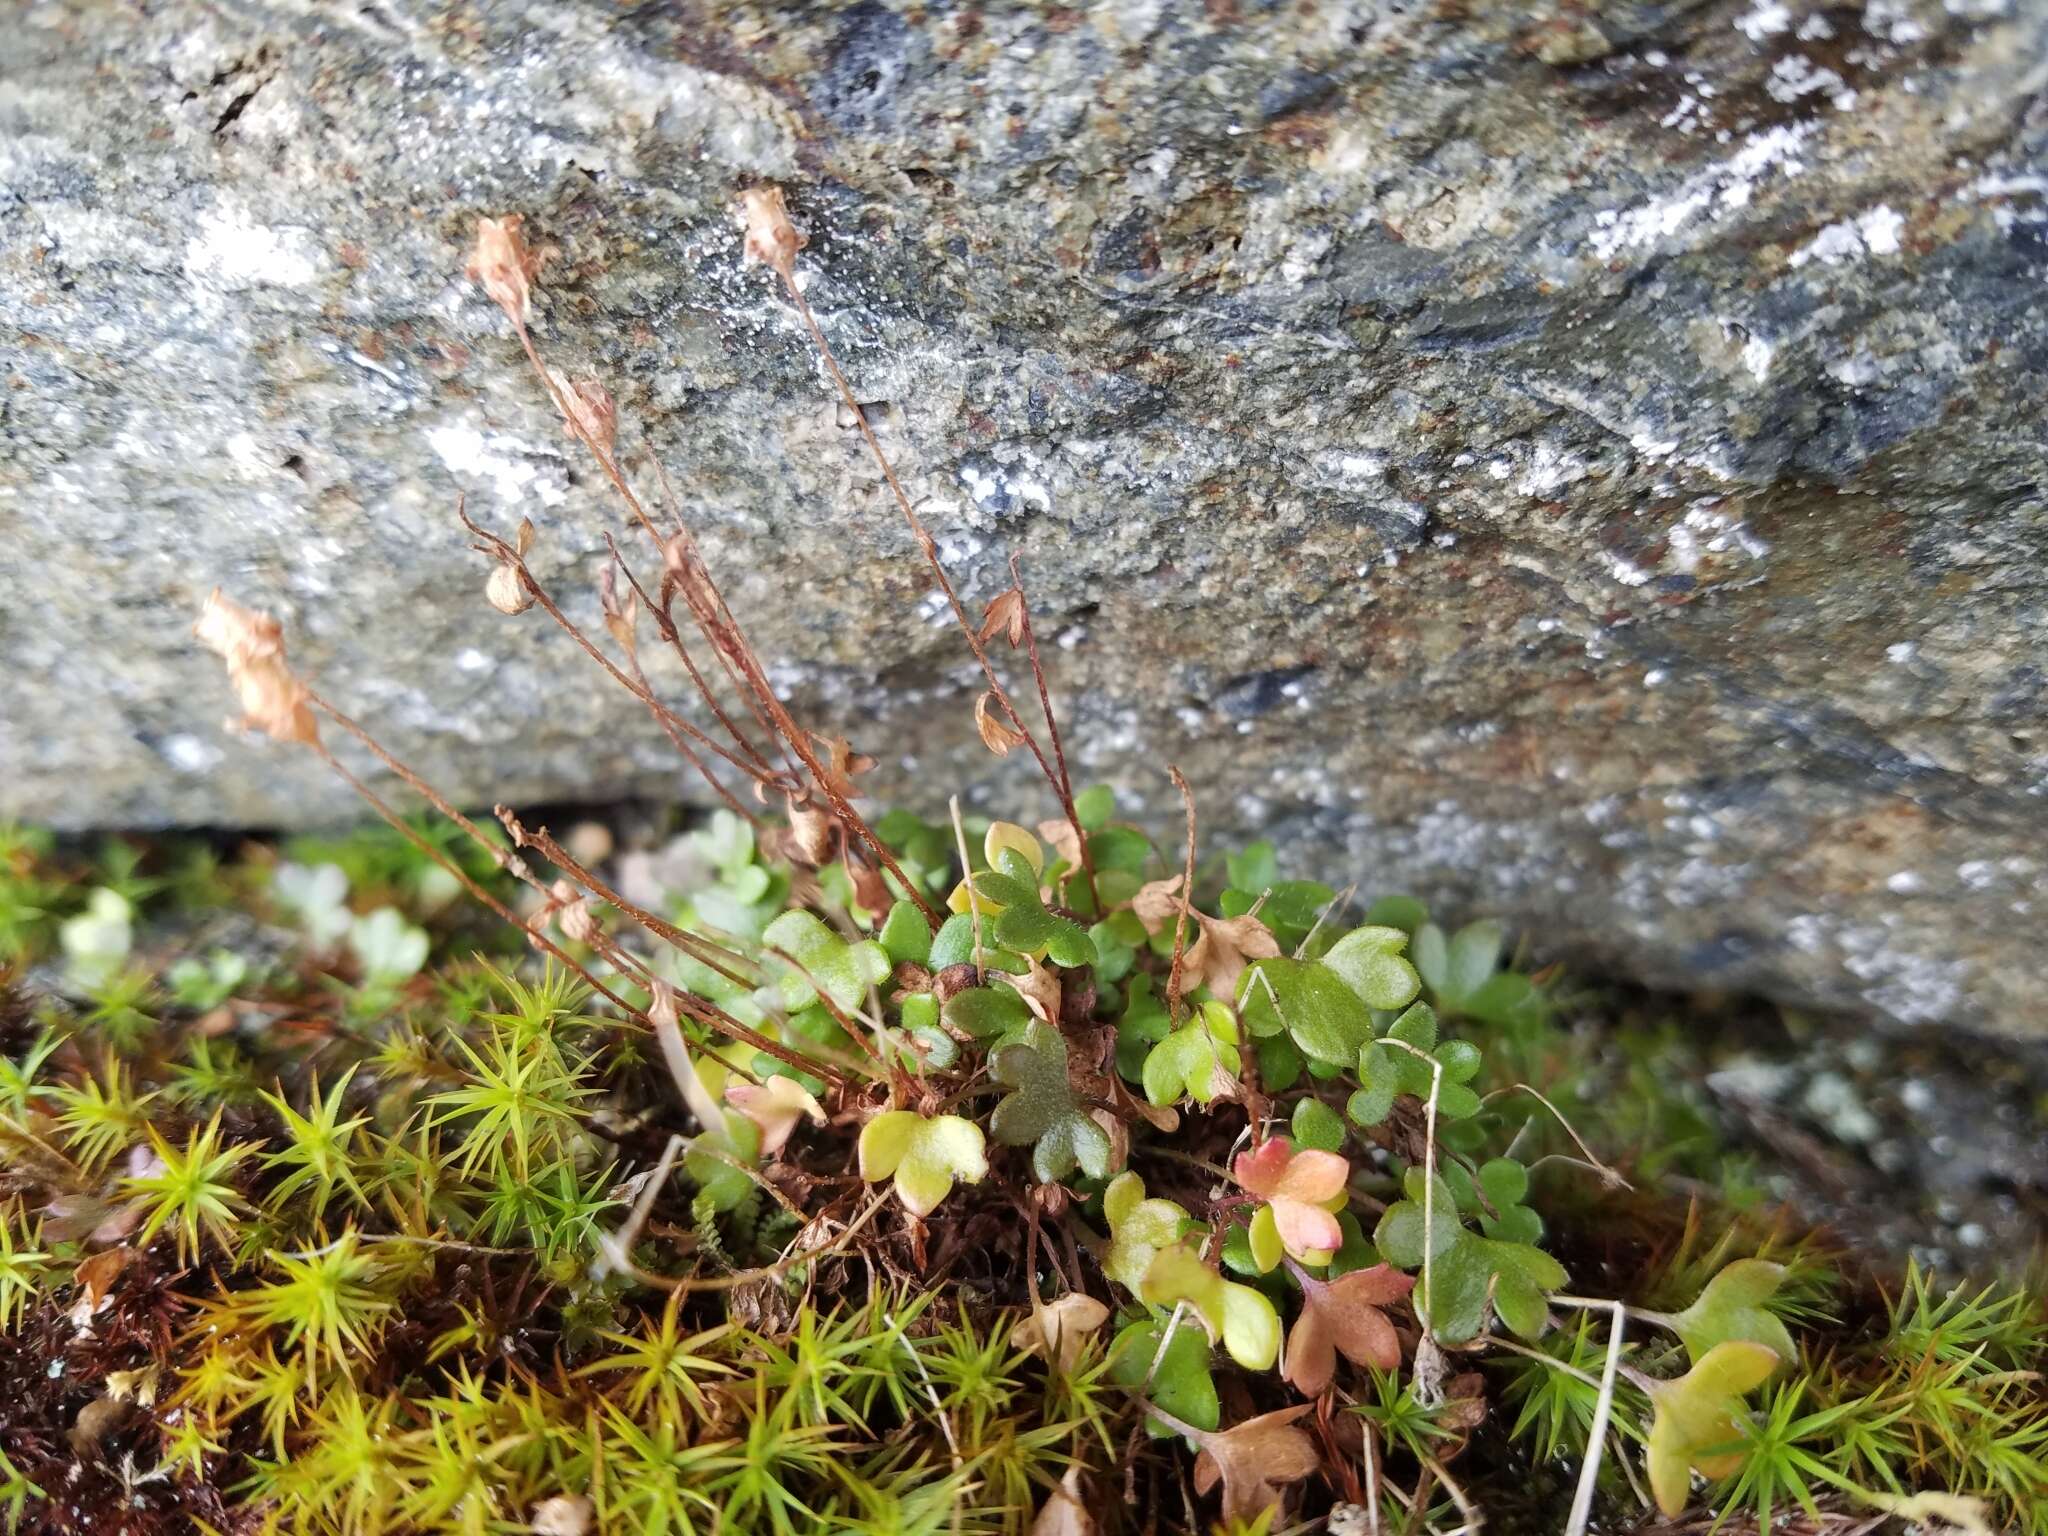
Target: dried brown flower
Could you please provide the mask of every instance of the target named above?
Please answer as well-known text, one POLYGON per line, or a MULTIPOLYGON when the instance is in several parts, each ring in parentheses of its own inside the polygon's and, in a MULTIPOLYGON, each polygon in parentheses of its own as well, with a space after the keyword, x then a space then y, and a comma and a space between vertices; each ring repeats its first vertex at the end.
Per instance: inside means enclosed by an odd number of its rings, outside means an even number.
POLYGON ((603 385, 594 378, 572 380, 560 371, 550 367, 548 371, 572 435, 587 442, 608 459, 612 456, 616 441, 616 409, 613 399, 603 385))
POLYGON ((745 229, 744 249, 747 259, 764 263, 786 278, 791 274, 796 253, 808 242, 790 221, 783 192, 776 186, 761 186, 744 190, 741 200, 745 229))
POLYGON ((240 726, 257 728, 283 741, 317 744, 319 735, 307 688, 293 675, 285 661, 281 624, 274 616, 240 607, 216 588, 207 599, 193 631, 203 644, 222 657, 245 714, 240 726))
POLYGON ((1023 735, 999 718, 993 709, 994 695, 992 691, 986 691, 976 699, 975 718, 978 731, 985 746, 996 756, 1003 757, 1024 740, 1023 735))
POLYGON ((785 797, 789 823, 789 842, 792 850, 801 862, 818 868, 830 860, 833 834, 836 821, 829 813, 808 801, 799 802, 793 798, 785 797))
POLYGON ((640 607, 637 591, 629 586, 622 596, 617 582, 618 568, 615 563, 604 570, 600 586, 601 610, 607 630, 627 653, 629 657, 637 655, 637 623, 640 607))
POLYGON ((533 606, 534 600, 517 568, 509 563, 500 562, 493 570, 486 583, 486 597, 493 608, 509 616, 521 614, 533 606))
POLYGON ((985 642, 999 632, 1004 634, 1008 644, 1014 649, 1023 643, 1025 635, 1026 608, 1024 594, 1020 588, 1013 586, 997 596, 988 606, 977 634, 978 639, 985 642))
POLYGON ((522 218, 517 213, 500 219, 484 218, 478 221, 476 241, 467 272, 516 324, 524 325, 530 311, 531 280, 540 266, 541 256, 528 249, 520 232, 522 218))
POLYGON ((826 787, 842 800, 851 800, 865 794, 854 782, 855 776, 875 768, 877 759, 855 751, 845 739, 814 732, 811 736, 815 748, 824 758, 821 768, 826 787))
POLYGON ((565 879, 557 879, 550 888, 548 908, 566 938, 578 943, 589 943, 597 932, 596 919, 582 893, 565 879))

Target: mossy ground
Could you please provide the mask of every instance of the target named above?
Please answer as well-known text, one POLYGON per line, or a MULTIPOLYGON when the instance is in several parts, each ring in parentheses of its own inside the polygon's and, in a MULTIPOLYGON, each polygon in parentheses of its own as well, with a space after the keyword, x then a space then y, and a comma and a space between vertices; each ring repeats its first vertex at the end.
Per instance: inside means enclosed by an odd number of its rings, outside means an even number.
MULTIPOLYGON (((1117 1531, 1372 1529, 1403 1531, 1561 1529, 1598 1401, 1610 1319, 1540 1284, 1534 1326, 1510 1332, 1507 1270, 1474 1338, 1436 1340, 1401 1283, 1383 1306, 1398 1346, 1388 1369, 1345 1353, 1319 1391, 1197 1328, 1205 1280, 1176 1303, 1121 1283, 1132 1233, 1097 1169, 1042 1178, 1027 1144, 990 1146, 981 1182, 961 1178, 922 1216, 870 1189, 855 1145, 876 1104, 811 1077, 824 1123, 793 1115, 777 1150, 745 1115, 701 1130, 651 1040, 459 894, 440 867, 388 832, 278 847, 167 840, 66 848, 17 830, 0 850, 0 1522, 29 1531, 1117 1531), (1281 1434, 1258 1454, 1307 1457, 1302 1475, 1232 1473, 1230 1435, 1281 1434), (1062 1296, 1098 1307, 1048 1345, 1017 1325, 1062 1296), (1189 1453, 1192 1438, 1226 1463, 1222 1502, 1189 1453)), ((1442 1169, 1474 1168, 1469 1241, 1536 1244, 1581 1296, 1633 1307, 1594 1508, 1594 1529, 1651 1529, 1644 1442, 1713 1341, 1789 1340, 1767 1380, 1726 1400, 1728 1445, 1691 1447, 1708 1467, 1667 1529, 1861 1530, 1892 1506, 1930 1522, 2048 1532, 2048 1415, 2040 1388, 2043 1306, 2025 1283, 1979 1290, 1815 1231, 1775 1196, 1815 1193, 1818 1110, 1789 1129, 1712 1085, 1734 1049, 1749 1063, 1812 1051, 1754 1019, 1712 1043, 1693 1016, 1548 973, 1482 996, 1498 968, 1458 976, 1410 940, 1450 1044, 1472 1046, 1485 1101, 1443 1125, 1442 1169), (1757 1256, 1778 1265, 1751 1314, 1704 1291, 1757 1256), (1688 1308, 1714 1315, 1708 1335, 1677 1331, 1688 1308)), ((1401 1091, 1376 1121, 1372 1074, 1266 1089, 1267 1113, 1303 1150, 1330 1137, 1351 1163, 1341 1254, 1259 1267, 1253 1207, 1226 1167, 1247 1126, 1243 1102, 1183 1095, 1174 1129, 1134 1108, 1162 1032, 1140 1004, 1170 954, 1137 938, 1118 982, 1101 934, 1073 1041, 1097 1020, 1119 1025, 1121 1162, 1173 1228, 1210 1232, 1230 1284, 1300 1322, 1310 1286, 1401 1260, 1402 1173, 1423 1153, 1423 1101, 1401 1091)), ((660 895, 677 924, 729 934, 789 909, 857 910, 818 877, 737 844, 731 824, 680 845, 696 883, 660 895)), ((1255 850, 1197 880, 1207 907, 1254 883, 1284 937, 1287 893, 1255 850)), ((914 878, 953 884, 943 829, 883 821, 914 878)), ((971 1076, 943 1109, 984 1120, 996 1083, 971 1076)), ((1106 836, 1097 851, 1159 873, 1158 850, 1106 836)), ((718 1047, 693 1033, 706 1081, 718 1047)), ((1438 1333, 1455 1308, 1439 1276, 1438 1333)))

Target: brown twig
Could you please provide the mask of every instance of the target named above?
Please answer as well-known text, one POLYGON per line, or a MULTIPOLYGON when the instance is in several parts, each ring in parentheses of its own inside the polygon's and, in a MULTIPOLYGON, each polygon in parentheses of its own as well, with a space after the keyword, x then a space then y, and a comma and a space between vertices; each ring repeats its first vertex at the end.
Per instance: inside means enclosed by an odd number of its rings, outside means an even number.
POLYGON ((999 707, 1032 753, 1070 823, 1086 859, 1085 838, 1062 767, 1056 772, 1036 737, 1025 724, 997 674, 986 649, 940 559, 936 542, 918 515, 842 371, 821 328, 795 280, 793 266, 786 263, 777 269, 785 290, 804 323, 843 400, 853 416, 950 607, 957 624, 981 668, 999 707))
MULTIPOLYGON (((685 599, 712 644, 739 664, 749 691, 775 729, 802 762, 843 828, 868 845, 882 865, 894 874, 935 931, 941 919, 872 829, 839 791, 809 745, 808 734, 796 726, 769 683, 751 646, 747 643, 719 594, 718 610, 731 625, 731 639, 722 644, 719 630, 708 627, 691 583, 683 583, 685 599)), ((571 432, 596 458, 614 489, 664 557, 668 546, 623 475, 609 447, 588 431, 579 412, 573 409, 543 361, 519 312, 509 306, 506 311, 527 359, 571 432)), ((639 692, 610 661, 586 642, 585 647, 630 691, 639 692)), ((716 587, 699 561, 705 584, 716 595, 716 587)), ((536 587, 521 562, 520 570, 530 589, 536 587)), ((689 726, 689 732, 713 746, 703 733, 689 726)))
MULTIPOLYGON (((760 783, 762 775, 712 739, 697 726, 670 710, 648 689, 627 675, 562 611, 511 544, 479 526, 458 506, 457 515, 469 531, 493 547, 480 551, 506 563, 517 572, 524 587, 549 616, 566 633, 621 686, 644 704, 675 742, 677 731, 695 741, 760 783)), ((719 797, 749 822, 758 824, 758 818, 735 798, 696 755, 677 740, 677 746, 719 797)))
POLYGON ((739 986, 751 988, 760 980, 731 969, 732 964, 749 964, 747 957, 696 934, 688 933, 633 903, 573 858, 546 829, 529 830, 509 807, 499 803, 493 812, 519 848, 531 848, 564 872, 573 881, 659 937, 739 986))
POLYGON ((702 675, 672 618, 672 597, 665 592, 659 603, 650 597, 623 557, 612 534, 607 530, 604 535, 607 546, 636 595, 652 617, 658 633, 674 650, 699 694, 736 747, 753 762, 761 775, 772 776, 776 773, 749 738, 730 717, 702 675))
MULTIPOLYGON (((1020 624, 1058 775, 1055 787, 1074 832, 1082 871, 1091 897, 1099 909, 1100 901, 1095 882, 1095 872, 1086 834, 1079 824, 1074 804, 1071 779, 1056 715, 1050 700, 1047 680, 1040 656, 1028 601, 1019 601, 1020 624)), ((1021 597, 1024 589, 1019 555, 1013 552, 1008 562, 1014 585, 1021 597)))

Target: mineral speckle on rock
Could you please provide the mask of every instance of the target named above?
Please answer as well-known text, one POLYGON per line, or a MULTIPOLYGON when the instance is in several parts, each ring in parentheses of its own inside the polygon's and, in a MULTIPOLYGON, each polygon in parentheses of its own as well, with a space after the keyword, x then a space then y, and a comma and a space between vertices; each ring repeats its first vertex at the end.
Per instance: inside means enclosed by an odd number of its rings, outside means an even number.
POLYGON ((478 217, 518 213, 547 259, 533 322, 556 364, 609 385, 632 473, 667 465, 710 559, 797 707, 886 759, 877 784, 937 809, 956 784, 986 804, 1026 779, 975 739, 972 675, 856 433, 767 275, 742 265, 735 190, 775 181, 809 239, 797 273, 968 598, 985 601, 1021 552, 1079 765, 1169 821, 1168 761, 1188 771, 1210 830, 1271 827, 1299 870, 1502 913, 1552 952, 1922 1022, 2044 1033, 2037 951, 2048 922, 2048 472, 2038 410, 2048 359, 2048 178, 2038 76, 2048 25, 2040 0, 1499 7, 1390 6, 352 5, 169 2, 148 8, 24 3, 0 19, 0 813, 74 825, 322 821, 354 809, 314 762, 219 729, 233 703, 187 631, 214 584, 286 617, 294 661, 438 782, 469 801, 689 793, 661 734, 540 619, 491 611, 454 499, 504 533, 533 517, 536 569, 592 621, 611 507, 521 362, 499 310, 461 274, 478 217))

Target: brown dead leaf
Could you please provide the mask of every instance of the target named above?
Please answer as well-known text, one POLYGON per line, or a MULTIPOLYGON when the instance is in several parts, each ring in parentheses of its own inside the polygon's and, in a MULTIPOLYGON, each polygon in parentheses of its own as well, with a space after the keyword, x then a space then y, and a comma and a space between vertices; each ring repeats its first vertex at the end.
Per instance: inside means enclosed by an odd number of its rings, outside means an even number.
POLYGON ((1249 914, 1232 919, 1215 919, 1195 912, 1202 934, 1189 953, 1185 967, 1199 975, 1213 997, 1234 1002, 1239 981, 1249 960, 1278 957, 1280 951, 1275 935, 1258 917, 1249 914))
POLYGON ((1437 1424, 1452 1431, 1469 1431, 1478 1427, 1487 1416, 1486 1383, 1482 1373, 1465 1371, 1447 1382, 1444 1389, 1444 1400, 1436 1414, 1437 1424))
POLYGON ((1129 904, 1132 911, 1137 915, 1149 934, 1156 934, 1174 920, 1183 907, 1179 893, 1183 876, 1176 875, 1147 883, 1136 892, 1129 904))
POLYGON ((1045 820, 1039 823, 1036 830, 1040 838, 1050 845, 1055 856, 1064 862, 1071 871, 1081 867, 1081 851, 1079 837, 1073 823, 1063 817, 1045 820))
MULTIPOLYGON (((1280 950, 1273 932, 1254 914, 1227 919, 1211 917, 1189 906, 1188 915, 1196 928, 1182 959, 1183 976, 1199 977, 1214 997, 1234 1000, 1236 986, 1249 960, 1278 957, 1280 950)), ((1173 924, 1182 911, 1180 892, 1183 877, 1176 875, 1142 885, 1129 904, 1149 934, 1155 935, 1173 924)))
POLYGON ((1409 1294, 1413 1279, 1382 1264, 1325 1282, 1306 1274, 1299 1275, 1304 1296, 1301 1311, 1288 1337, 1283 1362, 1283 1377, 1305 1395, 1316 1396, 1326 1389, 1333 1377, 1338 1352, 1356 1364, 1390 1372, 1400 1365, 1400 1345, 1393 1326, 1381 1308, 1409 1294))
POLYGON ((500 562, 494 566, 486 584, 486 599, 494 609, 509 616, 517 616, 532 607, 535 600, 518 568, 508 562, 500 562))
POLYGON ((1070 1467, 1059 1485, 1047 1498, 1031 1526, 1030 1536, 1097 1536, 1098 1526, 1083 1502, 1080 1479, 1081 1467, 1076 1465, 1070 1467))
POLYGON ((622 597, 619 591, 617 578, 618 568, 615 563, 606 567, 600 582, 601 611, 607 629, 629 657, 637 656, 637 624, 640 608, 638 593, 629 586, 622 597))
POLYGON ((558 1494, 542 1501, 535 1507, 529 1529, 536 1536, 586 1536, 593 1525, 594 1507, 590 1499, 580 1494, 558 1494))
POLYGON ((1178 1110, 1170 1106, 1154 1106, 1149 1101, 1131 1093, 1119 1076, 1111 1075, 1107 1078, 1111 1096, 1121 1112, 1144 1119, 1155 1129, 1169 1135, 1178 1129, 1180 1117, 1178 1110))
POLYGON ((1013 1327, 1011 1345, 1026 1353, 1041 1354, 1056 1362, 1062 1373, 1071 1373, 1087 1340, 1099 1331, 1110 1316, 1109 1310, 1102 1302, 1077 1291, 1035 1308, 1013 1327))
POLYGON ((1108 1174, 1112 1176, 1124 1170, 1128 1163, 1130 1141, 1128 1124, 1108 1109, 1096 1108, 1088 1111, 1089 1118, 1102 1128, 1109 1139, 1110 1149, 1107 1165, 1108 1174))
POLYGON ((1203 1434, 1197 1442, 1201 1446, 1192 1476, 1198 1493, 1206 1494, 1222 1481, 1222 1516, 1225 1523, 1251 1520, 1280 1501, 1280 1486, 1303 1479, 1317 1471, 1321 1463, 1311 1439, 1293 1423, 1311 1411, 1310 1403, 1251 1418, 1227 1431, 1203 1434))
POLYGON ((136 1250, 125 1245, 103 1250, 80 1263, 73 1274, 79 1293, 69 1315, 75 1327, 82 1330, 110 1304, 112 1291, 121 1276, 137 1257, 136 1250))
POLYGON ((854 889, 855 902, 870 913, 882 914, 888 912, 895 898, 879 870, 858 849, 851 849, 843 862, 854 889))
POLYGON ((985 747, 998 757, 1004 757, 1024 740, 1023 735, 999 718, 994 711, 994 695, 992 691, 984 691, 977 699, 974 712, 978 732, 985 747))
POLYGON ((1045 1023, 1054 1023, 1059 1015, 1062 997, 1062 985, 1059 977, 1049 968, 1035 960, 1028 960, 1025 973, 1004 978, 1019 994, 1036 1017, 1045 1023))

